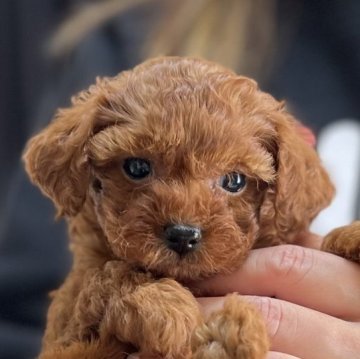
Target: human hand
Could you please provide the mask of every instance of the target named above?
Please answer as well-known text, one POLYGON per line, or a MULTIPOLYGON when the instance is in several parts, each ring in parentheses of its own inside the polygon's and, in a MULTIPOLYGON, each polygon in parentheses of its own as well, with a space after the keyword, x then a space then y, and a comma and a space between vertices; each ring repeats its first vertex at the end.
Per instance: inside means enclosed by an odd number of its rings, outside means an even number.
POLYGON ((360 358, 360 266, 337 256, 316 250, 321 244, 321 238, 313 235, 304 235, 298 243, 309 248, 291 245, 287 245, 253 250, 240 270, 226 276, 219 276, 197 283, 197 287, 204 290, 213 297, 198 298, 205 316, 221 308, 226 294, 237 292, 258 307, 266 322, 272 345, 271 351, 265 359, 321 359, 360 358))
MULTIPOLYGON (((205 290, 213 297, 199 298, 199 302, 203 309, 205 315, 221 308, 224 300, 223 295, 233 292, 238 292, 259 308, 267 324, 272 347, 267 359, 288 359, 293 358, 310 359, 321 359, 360 358, 360 266, 337 256, 310 248, 291 245, 284 245, 275 247, 253 250, 241 269, 229 276, 219 276, 202 282, 197 285, 205 290)), ((303 243, 314 248, 319 247, 320 243, 319 237, 303 237, 303 243)))

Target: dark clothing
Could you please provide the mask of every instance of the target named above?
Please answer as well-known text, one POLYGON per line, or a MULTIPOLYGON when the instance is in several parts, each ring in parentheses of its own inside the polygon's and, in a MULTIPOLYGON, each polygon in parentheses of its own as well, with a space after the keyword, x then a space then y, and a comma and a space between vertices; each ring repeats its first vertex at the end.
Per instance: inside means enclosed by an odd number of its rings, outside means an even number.
MULTIPOLYGON (((38 351, 43 330, 47 303, 47 293, 61 283, 71 262, 67 247, 66 233, 64 223, 53 223, 54 212, 51 203, 40 194, 39 190, 29 184, 18 160, 26 138, 49 122, 56 107, 67 105, 72 94, 88 86, 99 75, 113 75, 122 70, 134 66, 139 60, 139 51, 148 27, 152 21, 148 9, 141 11, 137 8, 90 33, 70 55, 60 60, 48 59, 44 56, 44 44, 59 22, 66 16, 69 1, 10 0, 0 2, 0 41, 1 45, 0 100, 0 157, 2 165, 0 180, 0 359, 29 359, 34 357, 38 351)), ((297 29, 294 33, 290 46, 282 51, 282 57, 269 81, 261 86, 279 98, 286 98, 303 121, 318 130, 331 121, 341 118, 360 118, 360 103, 358 99, 360 88, 360 2, 356 0, 322 0, 316 1, 307 0, 304 4, 297 29)), ((285 1, 280 1, 279 20, 287 16, 285 1)))

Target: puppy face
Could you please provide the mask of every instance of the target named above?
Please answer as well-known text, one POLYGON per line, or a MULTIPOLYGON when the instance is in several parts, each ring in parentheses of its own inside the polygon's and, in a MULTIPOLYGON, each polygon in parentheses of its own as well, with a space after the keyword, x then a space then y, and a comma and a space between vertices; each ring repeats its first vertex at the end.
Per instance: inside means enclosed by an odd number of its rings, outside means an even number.
POLYGON ((259 91, 253 81, 236 75, 220 66, 200 60, 175 58, 163 58, 150 61, 113 79, 105 79, 75 100, 73 107, 60 113, 54 123, 31 141, 25 156, 28 171, 35 182, 55 201, 61 212, 76 220, 75 215, 86 205, 101 228, 114 255, 160 275, 171 276, 182 280, 193 279, 230 271, 239 266, 251 248, 262 242, 270 244, 292 238, 294 233, 305 228, 313 217, 331 199, 332 187, 315 154, 296 133, 295 122, 273 98, 259 91), (323 184, 321 193, 300 193, 309 190, 311 180, 314 185, 323 184))
POLYGON ((258 233, 259 213, 265 190, 274 179, 274 159, 264 147, 256 134, 258 129, 251 125, 252 118, 246 118, 242 121, 219 100, 207 93, 207 89, 203 87, 194 92, 193 85, 182 89, 178 101, 162 99, 162 90, 148 97, 148 102, 163 110, 157 114, 144 108, 142 113, 132 115, 139 120, 130 123, 111 126, 96 134, 89 142, 87 148, 93 171, 93 189, 91 193, 99 221, 114 253, 119 257, 135 261, 153 271, 168 275, 189 277, 209 274, 215 271, 231 268, 240 263, 253 244, 258 233), (219 112, 211 113, 201 102, 205 95, 219 112))

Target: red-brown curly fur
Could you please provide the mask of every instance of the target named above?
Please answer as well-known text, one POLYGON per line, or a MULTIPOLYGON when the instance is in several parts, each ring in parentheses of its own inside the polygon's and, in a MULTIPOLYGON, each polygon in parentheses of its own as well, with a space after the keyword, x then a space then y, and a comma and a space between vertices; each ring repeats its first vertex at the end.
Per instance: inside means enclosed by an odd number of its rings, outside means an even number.
POLYGON ((333 188, 314 150, 298 134, 296 120, 275 99, 259 90, 255 82, 213 63, 193 58, 164 57, 148 61, 113 78, 98 79, 96 84, 74 98, 71 108, 60 110, 51 124, 29 142, 24 157, 27 171, 32 179, 54 202, 60 215, 66 216, 69 224, 72 250, 74 254, 73 268, 61 288, 53 294, 41 358, 123 358, 132 351, 165 358, 236 358, 263 359, 269 346, 264 324, 255 310, 236 296, 229 297, 223 310, 204 320, 192 293, 184 286, 187 281, 230 272, 239 267, 251 248, 292 242, 298 233, 307 229, 311 221, 331 200, 333 188), (161 238, 164 226, 169 223, 194 224, 202 229, 203 237, 199 250, 182 257, 167 248, 161 238), (130 180, 122 170, 123 160, 129 157, 146 158, 154 168, 151 176, 139 182, 130 180), (247 186, 239 193, 231 194, 219 187, 219 177, 232 172, 240 172, 246 176, 247 186))

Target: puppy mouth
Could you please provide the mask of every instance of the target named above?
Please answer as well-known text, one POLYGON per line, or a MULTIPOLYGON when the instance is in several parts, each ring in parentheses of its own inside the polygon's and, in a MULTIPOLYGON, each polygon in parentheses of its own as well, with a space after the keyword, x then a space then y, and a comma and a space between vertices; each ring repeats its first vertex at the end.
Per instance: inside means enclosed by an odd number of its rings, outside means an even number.
POLYGON ((177 278, 180 277, 192 277, 202 266, 202 264, 206 250, 205 242, 206 240, 202 234, 201 238, 186 238, 178 237, 174 238, 158 233, 154 237, 157 244, 153 251, 149 247, 149 251, 141 261, 143 262, 144 268, 156 275, 167 276, 169 275, 177 278))
POLYGON ((175 265, 192 264, 190 263, 196 264, 198 260, 198 255, 200 252, 200 245, 198 245, 197 248, 190 252, 189 251, 187 247, 185 247, 185 246, 178 251, 169 250, 168 248, 166 249, 169 254, 170 257, 173 264, 175 265))

